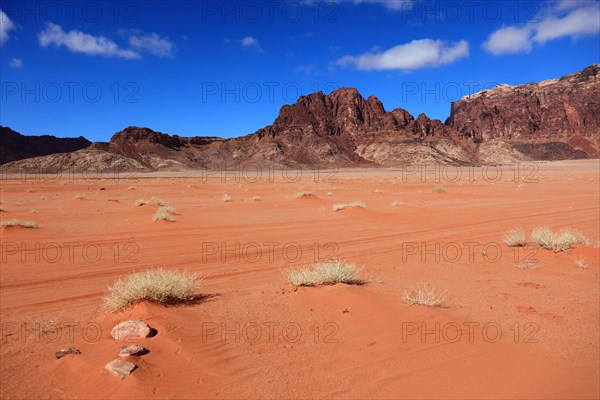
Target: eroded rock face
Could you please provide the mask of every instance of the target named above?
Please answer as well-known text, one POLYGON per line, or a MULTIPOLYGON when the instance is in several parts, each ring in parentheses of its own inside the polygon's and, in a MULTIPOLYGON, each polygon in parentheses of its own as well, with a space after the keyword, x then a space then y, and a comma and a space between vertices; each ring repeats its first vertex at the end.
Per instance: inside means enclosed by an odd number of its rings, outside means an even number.
POLYGON ((499 139, 512 143, 531 144, 517 149, 537 159, 548 155, 549 159, 592 157, 598 156, 598 138, 600 134, 600 65, 593 65, 579 72, 556 79, 516 86, 500 85, 490 90, 485 90, 463 98, 452 104, 451 113, 445 124, 477 142, 499 139), (568 145, 546 145, 541 147, 532 144, 560 142, 568 145))
MULTIPOLYGON (((402 151, 423 147, 423 151, 429 153, 432 159, 445 158, 454 160, 454 156, 447 156, 431 149, 436 143, 446 140, 453 141, 458 147, 469 146, 469 142, 458 133, 438 120, 431 120, 423 114, 416 119, 405 110, 398 108, 390 112, 386 112, 381 101, 374 96, 364 99, 356 89, 343 88, 326 95, 320 92, 299 98, 296 104, 282 107, 279 115, 273 124, 256 132, 260 143, 274 142, 290 161, 303 165, 321 164, 342 166, 349 165, 398 165, 410 157, 397 154, 401 144, 402 151)), ((470 158, 469 151, 459 151, 467 158, 459 162, 469 163, 470 158)))

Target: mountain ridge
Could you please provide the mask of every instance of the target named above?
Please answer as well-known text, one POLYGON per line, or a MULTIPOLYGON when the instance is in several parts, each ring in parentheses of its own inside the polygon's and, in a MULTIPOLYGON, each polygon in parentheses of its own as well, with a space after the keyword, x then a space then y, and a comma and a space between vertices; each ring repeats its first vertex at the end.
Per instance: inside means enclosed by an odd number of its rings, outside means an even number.
MULTIPOLYGON (((67 151, 76 153, 86 149, 97 153, 82 152, 82 168, 91 168, 90 154, 111 153, 120 156, 119 164, 150 170, 179 170, 215 167, 219 165, 244 162, 265 163, 275 166, 395 166, 409 163, 434 162, 459 165, 494 164, 534 159, 550 160, 598 157, 600 129, 600 65, 594 64, 580 71, 555 79, 515 86, 502 85, 464 97, 451 104, 451 113, 444 123, 422 113, 416 117, 400 107, 387 112, 382 102, 374 95, 364 98, 356 88, 340 88, 327 95, 317 92, 299 97, 296 103, 282 106, 273 123, 248 135, 226 139, 208 136, 185 137, 157 132, 150 129, 130 126, 114 134, 108 142, 90 142, 83 138, 77 144, 87 146, 67 151)), ((51 154, 44 157, 30 158, 3 164, 3 170, 26 170, 50 163, 56 169, 56 157, 51 154)), ((78 165, 77 156, 70 157, 70 166, 78 165)), ((3 142, 0 154, 8 154, 3 142)), ((104 159, 116 163, 114 158, 103 155, 104 159)))

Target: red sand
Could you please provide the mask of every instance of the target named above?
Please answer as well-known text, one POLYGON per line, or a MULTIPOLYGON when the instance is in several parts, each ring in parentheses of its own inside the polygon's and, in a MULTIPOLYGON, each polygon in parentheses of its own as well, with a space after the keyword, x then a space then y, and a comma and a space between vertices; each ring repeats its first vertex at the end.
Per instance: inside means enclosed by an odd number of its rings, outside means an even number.
POLYGON ((205 180, 191 174, 135 175, 127 179, 88 180, 64 176, 53 181, 40 176, 2 180, 2 221, 15 218, 38 222, 39 229, 2 228, 2 260, 0 286, 2 330, 1 363, 1 398, 264 398, 599 398, 599 248, 600 224, 599 161, 543 163, 527 182, 515 179, 514 171, 504 166, 499 181, 492 182, 496 170, 466 169, 456 183, 430 173, 423 178, 393 170, 346 170, 330 176, 304 171, 301 182, 283 178, 279 172, 253 183, 253 176, 228 174, 225 182, 216 174, 205 180), (102 309, 102 297, 117 276, 160 266, 196 272, 204 276, 202 291, 207 297, 198 304, 168 307, 144 302, 114 315, 102 309), (283 280, 282 269, 334 257, 361 265, 366 285, 338 285, 295 289, 283 280), (159 332, 155 337, 139 340, 151 353, 135 359, 138 369, 122 381, 105 371, 104 365, 115 358, 121 346, 110 337, 111 327, 129 318, 142 319, 159 332), (586 235, 591 244, 577 246, 574 251, 557 253, 528 246, 517 251, 501 242, 504 231, 521 226, 528 232, 541 225, 573 228, 586 235), (404 291, 426 283, 447 295, 442 308, 408 305, 402 299, 404 291), (134 206, 135 199, 159 196, 176 209, 175 222, 152 222, 155 205, 134 206), (83 353, 55 360, 54 351, 73 345, 83 353), (334 212, 331 205, 360 200, 367 206, 334 212), (514 267, 528 256, 538 268, 526 271, 514 267), (316 192, 320 199, 293 199, 298 191, 316 192), (49 331, 31 330, 40 320, 48 323, 49 331), (576 260, 584 258, 587 269, 576 268, 576 260), (431 193, 434 186, 444 187, 446 193, 431 193), (222 202, 223 192, 231 195, 232 202, 222 202), (404 203, 391 206, 393 199, 404 203))

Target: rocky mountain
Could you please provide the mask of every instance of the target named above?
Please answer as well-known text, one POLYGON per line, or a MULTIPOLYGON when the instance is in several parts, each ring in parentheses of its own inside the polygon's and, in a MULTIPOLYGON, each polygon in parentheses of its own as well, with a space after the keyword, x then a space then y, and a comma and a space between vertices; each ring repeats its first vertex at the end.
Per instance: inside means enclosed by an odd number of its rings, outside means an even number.
POLYGON ((215 168, 243 163, 267 164, 271 166, 396 166, 414 163, 442 163, 458 165, 495 164, 526 160, 550 160, 598 157, 600 130, 600 65, 592 65, 582 71, 553 80, 517 86, 502 85, 461 99, 452 104, 450 117, 443 123, 421 114, 416 118, 401 107, 388 112, 376 97, 363 98, 355 88, 341 88, 327 95, 320 92, 300 97, 295 104, 283 106, 273 124, 248 135, 230 139, 211 137, 182 137, 153 131, 147 128, 129 127, 113 135, 108 143, 90 143, 82 138, 49 140, 49 146, 38 145, 34 136, 28 143, 26 137, 2 127, 2 162, 42 154, 56 153, 59 148, 56 143, 73 146, 62 151, 67 152, 87 147, 86 151, 79 151, 70 156, 54 155, 47 159, 31 159, 33 163, 15 162, 3 165, 2 170, 20 170, 42 165, 59 169, 61 161, 73 169, 102 169, 102 162, 115 168, 130 168, 134 170, 181 170, 203 168, 215 168), (14 137, 31 145, 17 147, 14 137), (101 160, 97 163, 92 162, 93 156, 101 160))
POLYGON ((400 108, 387 112, 381 102, 374 95, 365 100, 356 89, 343 88, 326 95, 320 92, 299 98, 296 104, 283 106, 274 124, 255 132, 259 144, 267 143, 281 152, 288 161, 303 165, 382 165, 387 166, 400 164, 416 157, 422 160, 437 161, 460 164, 466 164, 474 161, 472 143, 454 130, 445 126, 438 120, 431 120, 422 113, 416 119, 407 111, 400 108))
POLYGON ((483 143, 494 139, 506 141, 515 145, 516 149, 535 159, 556 159, 597 157, 599 153, 598 141, 600 134, 600 65, 591 65, 582 71, 547 81, 516 86, 500 85, 463 98, 452 104, 450 117, 446 120, 446 125, 457 130, 477 143, 483 143))
POLYGON ((70 152, 82 149, 90 146, 91 142, 82 137, 76 138, 59 138, 47 135, 39 136, 25 136, 7 127, 0 126, 0 164, 31 157, 42 156, 58 153, 70 152))

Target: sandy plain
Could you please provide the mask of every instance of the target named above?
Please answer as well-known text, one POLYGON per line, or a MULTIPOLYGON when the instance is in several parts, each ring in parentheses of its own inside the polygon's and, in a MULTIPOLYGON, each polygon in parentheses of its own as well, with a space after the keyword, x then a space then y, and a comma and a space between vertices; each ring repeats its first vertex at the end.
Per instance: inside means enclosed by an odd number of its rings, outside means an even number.
POLYGON ((1 398, 570 398, 600 397, 599 318, 600 162, 589 160, 483 168, 427 166, 402 169, 318 170, 288 171, 252 168, 193 173, 83 175, 79 174, 2 176, 1 219, 35 220, 39 228, 6 227, 1 230, 0 315, 2 324, 1 369, 1 398), (141 303, 115 314, 102 308, 102 298, 116 277, 158 267, 190 271, 203 275, 202 301, 176 306, 141 303), (124 319, 141 319, 157 330, 156 336, 139 341, 151 352, 134 360, 138 368, 123 381, 108 373, 103 366, 115 358, 121 344, 111 339, 110 328, 124 319), (364 284, 295 288, 284 281, 282 270, 334 258, 359 265, 364 284), (511 249, 501 240, 505 231, 520 226, 529 233, 538 226, 578 229, 590 240, 568 252, 554 252, 531 245, 511 249), (405 304, 403 293, 426 284, 446 296, 441 308, 405 304), (134 201, 157 196, 176 209, 173 222, 151 220, 157 206, 135 206, 134 201), (361 200, 367 207, 333 211, 333 204, 361 200), (82 352, 56 360, 54 352, 71 345, 82 352), (295 192, 315 192, 319 198, 294 199, 295 192), (530 261, 536 269, 514 267, 530 261), (444 193, 430 191, 442 186, 444 193), (581 260, 588 268, 576 267, 581 260))

